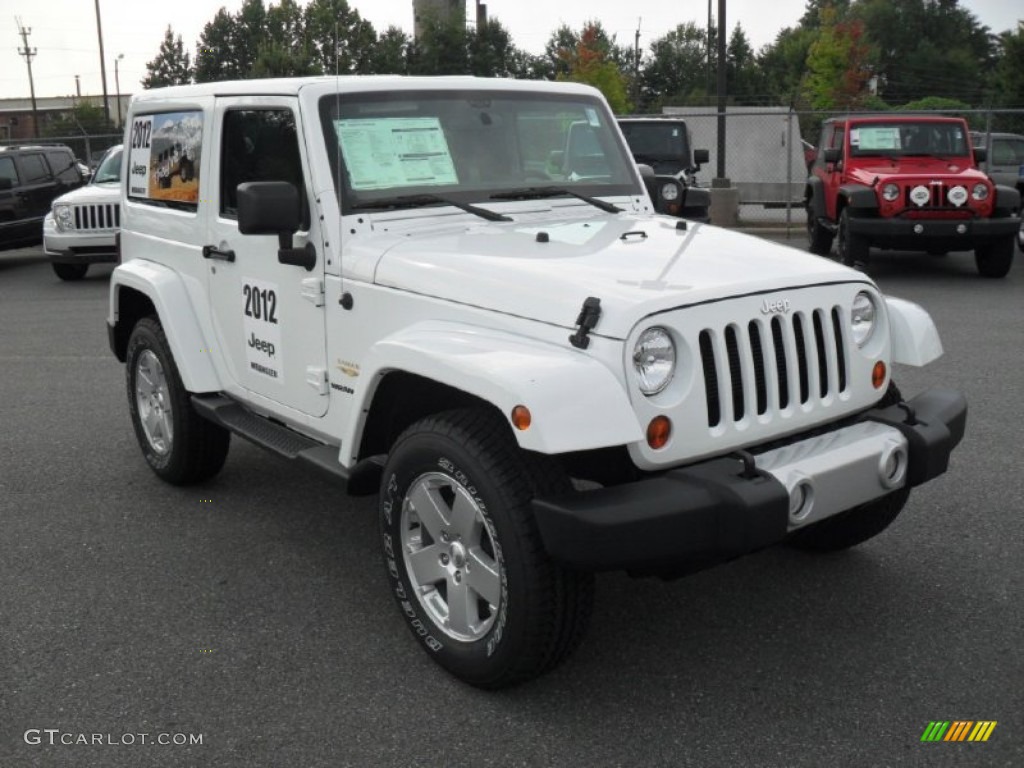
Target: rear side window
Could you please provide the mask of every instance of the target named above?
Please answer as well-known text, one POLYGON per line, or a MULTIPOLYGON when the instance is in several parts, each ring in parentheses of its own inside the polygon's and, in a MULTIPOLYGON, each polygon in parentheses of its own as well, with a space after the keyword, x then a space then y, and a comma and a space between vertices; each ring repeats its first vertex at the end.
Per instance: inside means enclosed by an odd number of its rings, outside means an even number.
POLYGON ((203 112, 196 110, 191 111, 159 113, 133 116, 129 145, 125 150, 128 154, 128 196, 132 201, 195 212, 198 206, 202 154, 203 112))
POLYGON ((50 179, 49 171, 44 161, 42 154, 27 154, 20 156, 21 164, 26 184, 36 183, 50 179))
POLYGON ((16 186, 18 183, 18 176, 13 159, 8 157, 0 157, 0 179, 10 179, 12 186, 16 186))
POLYGON ((294 114, 288 109, 255 109, 251 110, 232 110, 225 113, 221 147, 220 212, 223 217, 233 218, 237 217, 237 187, 240 183, 263 181, 284 181, 295 185, 299 191, 303 217, 303 229, 309 226, 308 211, 294 114))
POLYGON ((64 183, 71 184, 75 184, 81 181, 77 166, 72 155, 66 152, 47 152, 47 159, 53 174, 59 180, 64 183))

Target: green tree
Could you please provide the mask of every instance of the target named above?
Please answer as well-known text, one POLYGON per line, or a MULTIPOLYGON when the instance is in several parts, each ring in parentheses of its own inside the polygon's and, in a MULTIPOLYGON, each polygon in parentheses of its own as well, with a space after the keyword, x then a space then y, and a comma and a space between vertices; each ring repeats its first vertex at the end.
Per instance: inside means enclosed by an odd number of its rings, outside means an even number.
POLYGON ((141 83, 145 89, 149 89, 191 83, 193 74, 189 53, 184 51, 182 40, 180 34, 175 37, 169 24, 156 58, 146 64, 147 74, 141 83))
POLYGON ((869 94, 868 84, 872 75, 871 50, 865 41, 863 22, 857 19, 846 21, 839 20, 835 9, 828 5, 821 9, 820 17, 822 25, 817 38, 811 45, 807 57, 807 76, 803 84, 803 91, 813 109, 856 109, 869 94))
POLYGON ((771 100, 766 97, 764 79, 751 45, 741 25, 737 23, 730 37, 727 47, 727 79, 729 100, 733 103, 741 105, 758 105, 771 100))
POLYGON ((305 11, 306 36, 315 60, 324 72, 330 74, 369 74, 373 72, 374 50, 378 42, 377 34, 372 24, 361 17, 358 11, 350 6, 347 0, 312 0, 305 11))
POLYGON ((802 80, 805 76, 808 53, 819 33, 817 28, 799 26, 785 28, 778 33, 773 43, 762 48, 757 57, 757 65, 770 101, 780 105, 798 105, 802 80))
POLYGON ((575 48, 571 50, 564 50, 559 53, 565 60, 568 74, 558 76, 559 80, 569 80, 588 84, 600 90, 615 113, 622 114, 630 112, 632 108, 627 96, 627 80, 615 62, 607 58, 606 47, 602 45, 598 27, 594 24, 585 27, 575 48))
POLYGON ((233 49, 235 37, 235 19, 222 7, 215 15, 213 19, 205 25, 197 44, 194 73, 196 82, 208 82, 237 79, 247 76, 235 56, 233 49))
POLYGON ((282 0, 280 4, 271 6, 267 9, 263 37, 257 42, 257 53, 253 68, 253 77, 284 77, 323 74, 323 70, 314 59, 306 34, 303 9, 293 0, 282 0))
MULTIPOLYGON (((995 95, 993 101, 995 106, 1007 108, 1024 109, 1024 21, 1020 21, 1015 31, 1006 31, 999 36, 999 48, 1000 54, 993 78, 995 95)), ((1024 133, 1024 115, 998 116, 998 128, 1007 131, 1024 133)))
POLYGON ((70 110, 61 114, 58 118, 44 125, 42 131, 44 136, 73 136, 78 135, 111 133, 115 132, 113 124, 107 120, 102 106, 92 104, 86 101, 81 101, 70 110))
POLYGON ((469 37, 463 17, 458 17, 450 20, 435 18, 421 18, 421 33, 411 45, 408 52, 409 73, 415 75, 455 75, 468 74, 470 70, 469 37))
MULTIPOLYGON (((640 82, 641 109, 646 112, 654 112, 669 104, 676 105, 707 104, 712 96, 708 89, 709 82, 714 89, 717 65, 712 56, 712 70, 708 71, 708 32, 691 21, 678 26, 650 44, 649 55, 645 60, 641 71, 640 82)), ((717 33, 712 29, 712 47, 716 44, 717 33)))
POLYGON ((376 74, 406 74, 408 70, 407 53, 411 42, 408 36, 399 27, 391 26, 380 34, 371 54, 369 67, 370 71, 376 74))

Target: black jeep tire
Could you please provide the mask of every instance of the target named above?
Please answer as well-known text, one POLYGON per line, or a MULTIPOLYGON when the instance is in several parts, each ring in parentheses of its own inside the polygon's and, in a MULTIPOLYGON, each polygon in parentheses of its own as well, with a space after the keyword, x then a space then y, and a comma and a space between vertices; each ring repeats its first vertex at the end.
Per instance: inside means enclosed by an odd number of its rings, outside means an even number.
POLYGON ((835 236, 832 232, 821 224, 816 216, 812 207, 809 204, 806 209, 807 219, 807 230, 809 251, 814 254, 823 256, 827 256, 830 254, 835 236))
POLYGON ((841 212, 838 225, 837 244, 837 255, 839 262, 846 266, 863 270, 867 267, 869 260, 870 247, 868 241, 862 237, 852 234, 849 229, 850 214, 848 208, 844 208, 841 212))
POLYGON ((391 590, 412 633, 436 662, 461 680, 480 688, 495 689, 521 683, 553 668, 569 656, 581 640, 589 623, 593 598, 593 575, 561 569, 544 551, 530 503, 535 495, 572 492, 571 485, 559 467, 544 457, 519 450, 507 421, 494 411, 476 408, 439 413, 413 424, 397 440, 385 465, 380 494, 380 522, 385 563, 391 590))
POLYGON ((975 259, 978 272, 981 276, 989 278, 1004 278, 1008 273, 1011 267, 1014 255, 1014 238, 1010 236, 980 246, 975 249, 975 259))
MULTIPOLYGON (((858 506, 793 532, 786 540, 787 546, 810 552, 831 552, 843 550, 867 541, 885 530, 897 517, 904 507, 910 495, 910 486, 905 486, 878 499, 858 506)), ((876 407, 883 408, 902 402, 902 395, 894 382, 890 382, 887 392, 876 407)))
POLYGON ((89 264, 69 263, 52 263, 53 270, 60 279, 66 281, 77 281, 83 279, 87 272, 89 267, 89 264))
POLYGON ((217 474, 225 462, 230 443, 230 432, 199 416, 193 408, 190 394, 184 387, 162 327, 155 317, 140 319, 133 329, 126 350, 126 382, 131 420, 145 459, 156 474, 173 485, 188 485, 204 481, 217 474))

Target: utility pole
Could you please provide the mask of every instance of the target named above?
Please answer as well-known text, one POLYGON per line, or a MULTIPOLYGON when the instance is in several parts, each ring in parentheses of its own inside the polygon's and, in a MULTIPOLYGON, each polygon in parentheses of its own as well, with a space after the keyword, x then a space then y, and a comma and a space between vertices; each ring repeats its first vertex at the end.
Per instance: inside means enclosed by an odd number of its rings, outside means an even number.
POLYGON ((99 0, 95 0, 95 7, 100 58, 103 95, 103 103, 106 125, 110 125, 110 116, 105 66, 105 60, 101 22, 99 0))
POLYGON ((81 95, 80 76, 76 74, 75 77, 76 90, 77 98, 80 99, 81 95))
POLYGON ((727 92, 726 69, 726 0, 718 0, 718 29, 717 52, 718 56, 717 87, 717 178, 726 179, 726 96, 727 92))
POLYGON ((16 17, 16 22, 23 41, 23 48, 18 49, 18 54, 25 57, 29 76, 33 124, 33 134, 35 138, 39 138, 39 129, 37 108, 31 62, 33 57, 37 54, 37 48, 29 48, 28 41, 28 35, 31 34, 31 28, 25 28, 22 23, 20 17, 16 17))
POLYGON ((711 86, 712 49, 711 41, 712 27, 712 0, 708 0, 708 14, 706 34, 707 63, 706 74, 706 96, 710 100, 711 86))

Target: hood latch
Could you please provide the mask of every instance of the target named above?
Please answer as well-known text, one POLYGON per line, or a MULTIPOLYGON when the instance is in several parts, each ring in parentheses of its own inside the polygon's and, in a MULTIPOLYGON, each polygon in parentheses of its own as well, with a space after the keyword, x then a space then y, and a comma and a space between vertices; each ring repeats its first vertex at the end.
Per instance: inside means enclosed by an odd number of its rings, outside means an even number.
POLYGON ((587 297, 584 302, 575 324, 579 327, 569 338, 570 343, 575 347, 581 349, 588 349, 590 341, 588 335, 598 322, 601 314, 600 299, 595 297, 587 297))

